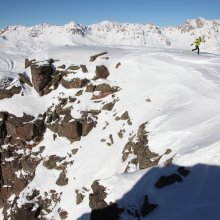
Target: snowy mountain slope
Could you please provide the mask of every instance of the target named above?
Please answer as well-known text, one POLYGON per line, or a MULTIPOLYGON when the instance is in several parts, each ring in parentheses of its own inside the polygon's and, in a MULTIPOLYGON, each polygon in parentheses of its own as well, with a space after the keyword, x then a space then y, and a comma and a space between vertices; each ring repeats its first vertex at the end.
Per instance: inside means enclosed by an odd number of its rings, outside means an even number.
MULTIPOLYGON (((40 142, 35 144, 33 140, 24 142, 27 148, 15 148, 6 142, 1 146, 2 154, 11 149, 15 152, 38 162, 33 175, 25 188, 18 194, 12 194, 7 201, 13 209, 8 209, 8 216, 14 210, 18 212, 15 219, 28 213, 28 204, 32 204, 31 211, 44 219, 90 219, 91 208, 97 205, 92 199, 96 188, 101 192, 100 187, 91 187, 95 180, 100 180, 99 184, 105 187, 106 195, 103 199, 106 203, 117 202, 118 206, 126 210, 121 214, 122 219, 137 219, 141 214, 143 219, 215 219, 220 215, 218 207, 219 201, 219 178, 215 178, 220 165, 219 150, 220 141, 218 133, 220 116, 218 110, 220 106, 220 80, 219 76, 220 62, 220 55, 204 53, 200 56, 182 50, 160 49, 134 47, 126 48, 87 46, 57 46, 34 50, 25 45, 21 45, 21 50, 17 50, 11 58, 16 65, 11 66, 1 62, 1 67, 5 75, 13 77, 15 83, 19 85, 18 77, 16 73, 25 62, 20 59, 16 59, 20 53, 31 59, 43 61, 53 57, 55 61, 52 66, 61 72, 60 66, 65 65, 65 71, 72 65, 86 65, 88 72, 83 72, 81 68, 68 73, 63 79, 68 80, 76 78, 82 79, 86 78, 97 88, 104 83, 119 89, 105 97, 97 98, 101 92, 93 90, 89 92, 89 87, 66 89, 62 83, 48 94, 40 96, 34 88, 24 84, 22 88, 22 93, 1 100, 0 111, 6 111, 21 118, 24 112, 37 118, 48 110, 53 111, 63 99, 69 100, 64 105, 63 109, 71 107, 71 120, 82 120, 85 112, 95 125, 88 133, 72 143, 66 138, 51 130, 46 116, 45 123, 47 127, 40 142), (179 166, 184 166, 191 171, 181 182, 175 182, 170 186, 166 186, 162 189, 155 188, 156 181, 163 175, 170 175, 177 172, 179 166), (142 205, 145 195, 148 195, 149 202, 158 206, 153 212, 145 216, 142 205), (96 67, 102 65, 106 66, 110 74, 106 79, 95 79, 96 67), (94 62, 90 62, 90 56, 104 51, 108 53, 97 58, 94 62), (103 109, 103 105, 114 103, 113 108, 108 110, 103 109), (147 148, 147 156, 151 159, 142 158, 140 154, 144 154, 147 148), (172 165, 165 168, 164 164, 170 163, 172 158, 172 165), (146 168, 157 165, 155 168, 146 168), (74 103, 70 101, 75 98, 74 103)), ((16 171, 18 178, 23 178, 31 173, 20 158, 22 170, 16 171)), ((34 84, 31 67, 22 70, 34 84)), ((5 47, 2 57, 11 57, 10 53, 13 49, 5 47)), ((16 155, 6 157, 4 164, 16 160, 16 155)), ((63 115, 60 120, 57 124, 62 123, 63 115)))
POLYGON ((22 41, 30 42, 31 45, 37 45, 37 47, 44 48, 53 45, 113 45, 117 46, 121 45, 134 46, 155 47, 189 49, 192 42, 199 36, 205 36, 206 42, 201 47, 204 52, 216 53, 220 52, 219 46, 220 42, 220 20, 206 20, 202 18, 198 18, 193 20, 188 20, 182 25, 178 27, 170 27, 164 28, 158 27, 152 24, 122 24, 114 22, 106 21, 88 26, 85 26, 71 22, 63 26, 54 26, 45 24, 37 25, 31 27, 19 26, 13 26, 5 28, 0 31, 1 36, 7 39, 20 42, 22 41))
POLYGON ((104 22, 86 27, 72 22, 64 26, 37 25, 32 27, 16 26, 0 30, 0 158, 1 162, 0 173, 0 219, 34 219, 38 218, 50 220, 68 219, 72 220, 105 219, 150 219, 195 219, 214 220, 219 218, 219 188, 220 142, 219 135, 220 79, 219 30, 220 24, 219 20, 207 21, 200 18, 194 20, 189 20, 181 27, 159 28, 153 25, 127 24, 120 24, 113 22, 104 22), (199 35, 205 35, 206 43, 201 46, 201 56, 191 52, 188 46, 199 35))

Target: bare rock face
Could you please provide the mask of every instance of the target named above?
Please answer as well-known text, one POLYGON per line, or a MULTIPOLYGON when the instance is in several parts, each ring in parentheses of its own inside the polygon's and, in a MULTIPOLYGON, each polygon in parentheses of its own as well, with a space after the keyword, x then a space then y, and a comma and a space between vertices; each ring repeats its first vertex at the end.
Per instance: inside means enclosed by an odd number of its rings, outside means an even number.
MULTIPOLYGON (((35 170, 40 161, 40 158, 34 157, 30 157, 30 155, 23 156, 25 155, 21 154, 18 154, 16 150, 19 147, 11 146, 10 145, 6 148, 1 148, 0 159, 1 164, 0 169, 0 207, 5 209, 4 210, 4 211, 8 209, 8 204, 7 200, 9 199, 11 195, 15 194, 15 196, 18 196, 19 194, 28 184, 34 177, 35 175, 35 170), (25 174, 25 175, 21 172, 20 172, 22 169, 25 174)), ((3 212, 5 213, 5 219, 7 219, 7 212, 3 212)))
POLYGON ((75 78, 69 81, 62 79, 61 83, 63 87, 68 89, 75 88, 81 88, 85 86, 89 83, 89 80, 85 78, 83 79, 77 78, 75 78))
POLYGON ((150 151, 148 145, 147 132, 146 134, 145 127, 146 123, 140 125, 137 133, 137 141, 133 142, 134 141, 131 141, 126 144, 122 153, 123 153, 122 160, 125 162, 130 154, 134 154, 135 156, 135 158, 133 160, 129 161, 127 169, 124 171, 127 172, 129 168, 129 164, 131 163, 135 165, 140 169, 143 169, 157 165, 160 158, 160 156, 150 151))
POLYGON ((63 186, 68 184, 68 177, 67 179, 66 174, 64 170, 60 173, 58 180, 57 178, 56 184, 60 186, 63 186))
POLYGON ((99 57, 103 55, 107 54, 107 52, 101 52, 103 53, 99 53, 95 55, 91 56, 89 61, 92 62, 94 61, 99 57))
POLYGON ((106 79, 109 75, 110 74, 106 66, 102 65, 100 66, 96 66, 96 71, 95 72, 96 74, 95 79, 106 79))
POLYGON ((14 86, 10 88, 6 88, 0 89, 0 100, 3 99, 7 98, 11 98, 13 95, 18 94, 21 92, 21 88, 20 86, 18 87, 14 86))
POLYGON ((97 94, 93 94, 92 98, 90 99, 94 100, 103 98, 116 92, 119 91, 119 87, 115 86, 113 86, 113 87, 108 84, 104 83, 102 84, 100 84, 96 86, 94 86, 93 91, 96 92, 100 92, 97 94))
POLYGON ((48 126, 49 128, 60 136, 62 137, 66 137, 68 139, 72 142, 80 140, 80 139, 82 135, 83 129, 82 124, 78 121, 74 121, 70 122, 65 122, 61 124, 58 123, 51 125, 48 126))
POLYGON ((49 129, 56 133, 60 136, 65 137, 72 142, 80 140, 81 136, 86 136, 93 128, 96 124, 95 122, 90 115, 96 114, 92 112, 81 112, 82 116, 80 119, 74 120, 71 115, 71 110, 67 108, 62 108, 62 104, 61 106, 60 104, 56 106, 54 111, 52 112, 47 113, 46 124, 49 129), (64 117, 60 117, 63 116, 64 114, 64 117))
POLYGON ((15 143, 23 144, 27 141, 29 141, 35 139, 36 142, 40 141, 45 131, 45 128, 44 123, 42 119, 38 119, 34 121, 34 117, 29 115, 24 114, 22 117, 17 117, 11 114, 9 114, 8 113, 6 121, 5 119, 6 131, 7 135, 10 139, 10 142, 14 144, 15 143))
POLYGON ((26 204, 20 209, 18 209, 16 213, 12 213, 12 215, 11 219, 14 220, 34 220, 38 219, 38 217, 40 214, 41 209, 40 207, 35 210, 34 209, 34 204, 32 203, 28 203, 26 204))
POLYGON ((51 63, 49 63, 47 64, 42 65, 32 64, 31 66, 32 82, 34 87, 37 92, 41 95, 47 94, 50 91, 48 90, 51 85, 52 79, 52 75, 54 71, 53 67, 52 67, 51 63))
POLYGON ((91 187, 93 191, 93 193, 89 195, 89 205, 91 208, 92 209, 101 209, 106 207, 109 205, 103 200, 106 198, 107 194, 105 191, 106 189, 104 186, 100 185, 98 181, 94 181, 91 187))

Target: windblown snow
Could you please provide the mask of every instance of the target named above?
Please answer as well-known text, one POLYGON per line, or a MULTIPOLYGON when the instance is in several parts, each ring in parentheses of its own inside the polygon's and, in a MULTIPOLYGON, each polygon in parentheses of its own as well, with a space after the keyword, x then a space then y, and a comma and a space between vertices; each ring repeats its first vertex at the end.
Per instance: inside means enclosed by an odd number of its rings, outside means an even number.
MULTIPOLYGON (((117 86, 119 90, 113 94, 97 100, 90 98, 98 92, 89 93, 83 89, 65 89, 62 85, 48 94, 41 96, 31 87, 25 85, 22 89, 23 95, 19 94, 0 100, 0 110, 21 117, 24 113, 35 117, 46 112, 48 108, 59 103, 59 98, 75 97, 77 102, 69 103, 67 107, 72 107, 71 114, 72 118, 80 118, 81 112, 96 111, 101 111, 97 116, 96 125, 86 136, 82 136, 80 140, 72 143, 66 138, 57 136, 54 140, 54 133, 47 128, 42 141, 31 150, 37 153, 42 145, 46 147, 39 157, 43 158, 36 169, 34 178, 19 195, 14 195, 8 200, 12 202, 16 196, 20 197, 16 200, 18 208, 29 202, 26 197, 35 190, 39 190, 41 198, 49 198, 51 190, 55 190, 59 198, 56 202, 51 202, 47 212, 41 213, 42 219, 55 220, 61 219, 60 210, 65 210, 68 214, 65 219, 72 220, 78 219, 83 220, 90 219, 91 207, 89 206, 92 183, 97 179, 106 189, 105 203, 115 203, 126 210, 120 215, 123 220, 141 219, 158 220, 183 220, 188 219, 215 220, 220 218, 220 192, 219 188, 220 182, 220 110, 220 20, 207 21, 200 18, 195 20, 190 20, 180 27, 159 28, 152 24, 121 24, 107 21, 89 26, 80 25, 73 22, 63 26, 37 25, 32 27, 16 26, 10 27, 0 30, 0 88, 19 84, 18 73, 24 73, 31 78, 31 69, 24 67, 24 59, 43 61, 51 58, 55 60, 54 67, 86 64, 88 72, 84 73, 81 69, 65 77, 69 80, 74 77, 84 79, 93 80, 96 67, 103 65, 108 68, 110 75, 105 79, 98 79, 92 83, 97 85, 105 83, 113 87, 117 86), (123 151, 127 143, 137 140, 137 131, 142 124, 147 135, 149 150, 159 156, 157 165, 141 170, 134 164, 130 163, 136 156, 132 153, 125 160, 122 159, 123 151), (66 158, 66 177, 69 183, 62 186, 55 184, 60 174, 60 170, 46 168, 43 164, 52 155, 66 158), (185 167, 191 171, 188 176, 182 178, 182 182, 176 182, 161 189, 154 187, 160 177, 176 173, 179 166, 185 167), (144 195, 148 195, 149 202, 159 206, 146 216, 142 215, 141 209, 144 195), (200 35, 205 36, 206 41, 200 48, 200 55, 191 52, 190 44, 200 35), (89 62, 90 56, 106 51, 107 54, 99 57, 93 62, 89 62), (112 111, 102 110, 102 106, 113 101, 114 105, 112 111), (117 120, 127 111, 129 115, 129 120, 117 120), (77 204, 77 195, 80 191, 84 197, 81 203, 77 204), (81 90, 84 95, 76 95, 81 90), (78 150, 76 154, 72 154, 74 149, 78 150), (116 67, 119 62, 120 66, 116 67)), ((1 148, 8 146, 2 144, 1 148)), ((0 219, 4 219, 3 213, 0 219)))

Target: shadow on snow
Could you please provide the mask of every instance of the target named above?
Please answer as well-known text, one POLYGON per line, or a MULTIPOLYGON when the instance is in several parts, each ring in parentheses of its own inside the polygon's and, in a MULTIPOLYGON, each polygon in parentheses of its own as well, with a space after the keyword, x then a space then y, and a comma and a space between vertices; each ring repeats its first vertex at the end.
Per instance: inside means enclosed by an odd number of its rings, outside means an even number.
MULTIPOLYGON (((181 167, 174 165, 163 167, 155 167, 145 171, 138 171, 143 173, 142 177, 139 180, 123 197, 117 200, 111 205, 102 209, 92 210, 92 212, 83 214, 78 220, 115 220, 119 219, 126 220, 139 220, 143 219, 154 220, 193 220, 197 219, 202 220, 216 220, 220 219, 220 167, 203 164, 198 164, 191 167, 181 167)), ((121 174, 121 178, 130 175, 129 178, 123 178, 123 183, 126 184, 126 179, 132 178, 135 173, 121 174)), ((120 177, 116 185, 120 184, 120 177)))

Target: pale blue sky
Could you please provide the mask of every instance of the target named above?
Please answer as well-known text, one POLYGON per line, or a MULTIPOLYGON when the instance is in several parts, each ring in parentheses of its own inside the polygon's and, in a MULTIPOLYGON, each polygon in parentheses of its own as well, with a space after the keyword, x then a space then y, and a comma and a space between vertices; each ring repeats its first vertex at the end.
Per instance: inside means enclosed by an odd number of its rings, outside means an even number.
POLYGON ((28 26, 41 23, 45 23, 62 25, 71 21, 74 21, 81 24, 87 25, 100 22, 100 21, 107 20, 125 23, 153 23, 159 26, 175 26, 183 23, 187 19, 202 17, 206 19, 220 19, 220 0, 0 0, 1 5, 0 16, 0 28, 10 25, 20 24, 28 26))

